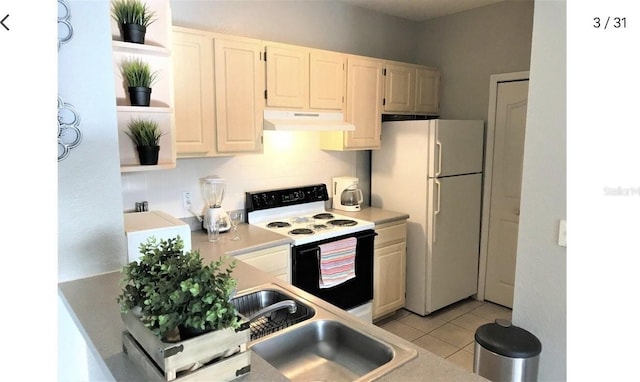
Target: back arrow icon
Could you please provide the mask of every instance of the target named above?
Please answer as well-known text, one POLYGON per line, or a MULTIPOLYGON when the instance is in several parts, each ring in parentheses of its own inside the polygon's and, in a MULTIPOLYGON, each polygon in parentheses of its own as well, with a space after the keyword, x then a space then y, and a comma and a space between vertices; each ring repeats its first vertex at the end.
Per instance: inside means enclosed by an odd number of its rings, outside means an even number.
POLYGON ((8 31, 9 31, 9 28, 4 24, 5 20, 9 17, 9 14, 7 14, 0 22, 1 25, 8 31))

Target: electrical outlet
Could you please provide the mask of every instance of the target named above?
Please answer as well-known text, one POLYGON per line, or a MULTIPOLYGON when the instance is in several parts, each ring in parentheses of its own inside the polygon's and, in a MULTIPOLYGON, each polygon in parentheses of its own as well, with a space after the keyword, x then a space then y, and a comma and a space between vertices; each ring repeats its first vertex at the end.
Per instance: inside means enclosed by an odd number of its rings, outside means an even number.
POLYGON ((192 205, 192 193, 190 192, 183 192, 182 195, 183 206, 185 210, 189 211, 191 209, 192 205))

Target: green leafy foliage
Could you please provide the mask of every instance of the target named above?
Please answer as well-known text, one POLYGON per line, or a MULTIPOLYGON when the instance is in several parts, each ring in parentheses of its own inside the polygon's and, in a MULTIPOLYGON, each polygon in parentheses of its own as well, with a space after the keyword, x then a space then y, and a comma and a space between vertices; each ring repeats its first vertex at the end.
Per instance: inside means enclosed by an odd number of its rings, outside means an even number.
POLYGON ((121 67, 121 71, 128 87, 151 87, 156 82, 158 73, 156 72, 152 73, 148 64, 139 58, 132 58, 122 62, 121 67))
POLYGON ((235 259, 225 269, 221 268, 227 261, 226 256, 208 264, 204 264, 198 250, 183 252, 183 241, 178 237, 158 242, 153 236, 140 246, 141 259, 130 263, 123 268, 122 292, 117 299, 123 313, 137 307, 141 309, 141 322, 161 338, 175 328, 182 326, 206 331, 239 327, 238 314, 234 306, 230 301, 237 282, 231 275, 236 265, 235 259))
POLYGON ((138 24, 145 27, 145 28, 156 21, 155 12, 149 10, 146 4, 138 0, 117 0, 112 3, 111 11, 112 16, 118 24, 138 24))
POLYGON ((146 120, 142 118, 132 119, 127 126, 129 130, 125 132, 131 139, 136 146, 159 146, 160 137, 165 134, 160 130, 157 122, 150 120, 146 120))

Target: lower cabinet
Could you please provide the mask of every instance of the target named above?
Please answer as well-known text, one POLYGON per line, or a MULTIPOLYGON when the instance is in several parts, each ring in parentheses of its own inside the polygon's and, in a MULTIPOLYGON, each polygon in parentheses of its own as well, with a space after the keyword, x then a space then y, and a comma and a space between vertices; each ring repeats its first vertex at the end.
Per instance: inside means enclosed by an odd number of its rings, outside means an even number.
POLYGON ((401 220, 392 222, 376 225, 375 230, 377 234, 374 244, 374 294, 372 310, 373 318, 375 320, 384 316, 390 314, 403 307, 405 302, 406 262, 406 220, 401 220))
POLYGON ((276 277, 289 283, 291 282, 290 261, 290 246, 287 244, 273 247, 255 251, 236 256, 234 257, 240 260, 275 277, 276 277))

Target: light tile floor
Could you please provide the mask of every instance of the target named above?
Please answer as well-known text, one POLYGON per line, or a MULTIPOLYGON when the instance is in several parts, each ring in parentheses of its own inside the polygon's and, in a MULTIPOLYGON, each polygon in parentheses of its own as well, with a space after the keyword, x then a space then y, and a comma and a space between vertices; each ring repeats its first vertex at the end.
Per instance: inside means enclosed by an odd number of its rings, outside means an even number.
POLYGON ((474 337, 476 329, 481 325, 492 322, 499 318, 511 320, 511 309, 488 302, 483 302, 470 298, 423 317, 404 309, 399 310, 393 315, 375 322, 376 325, 409 341, 443 358, 447 359, 471 372, 473 368, 474 337))

